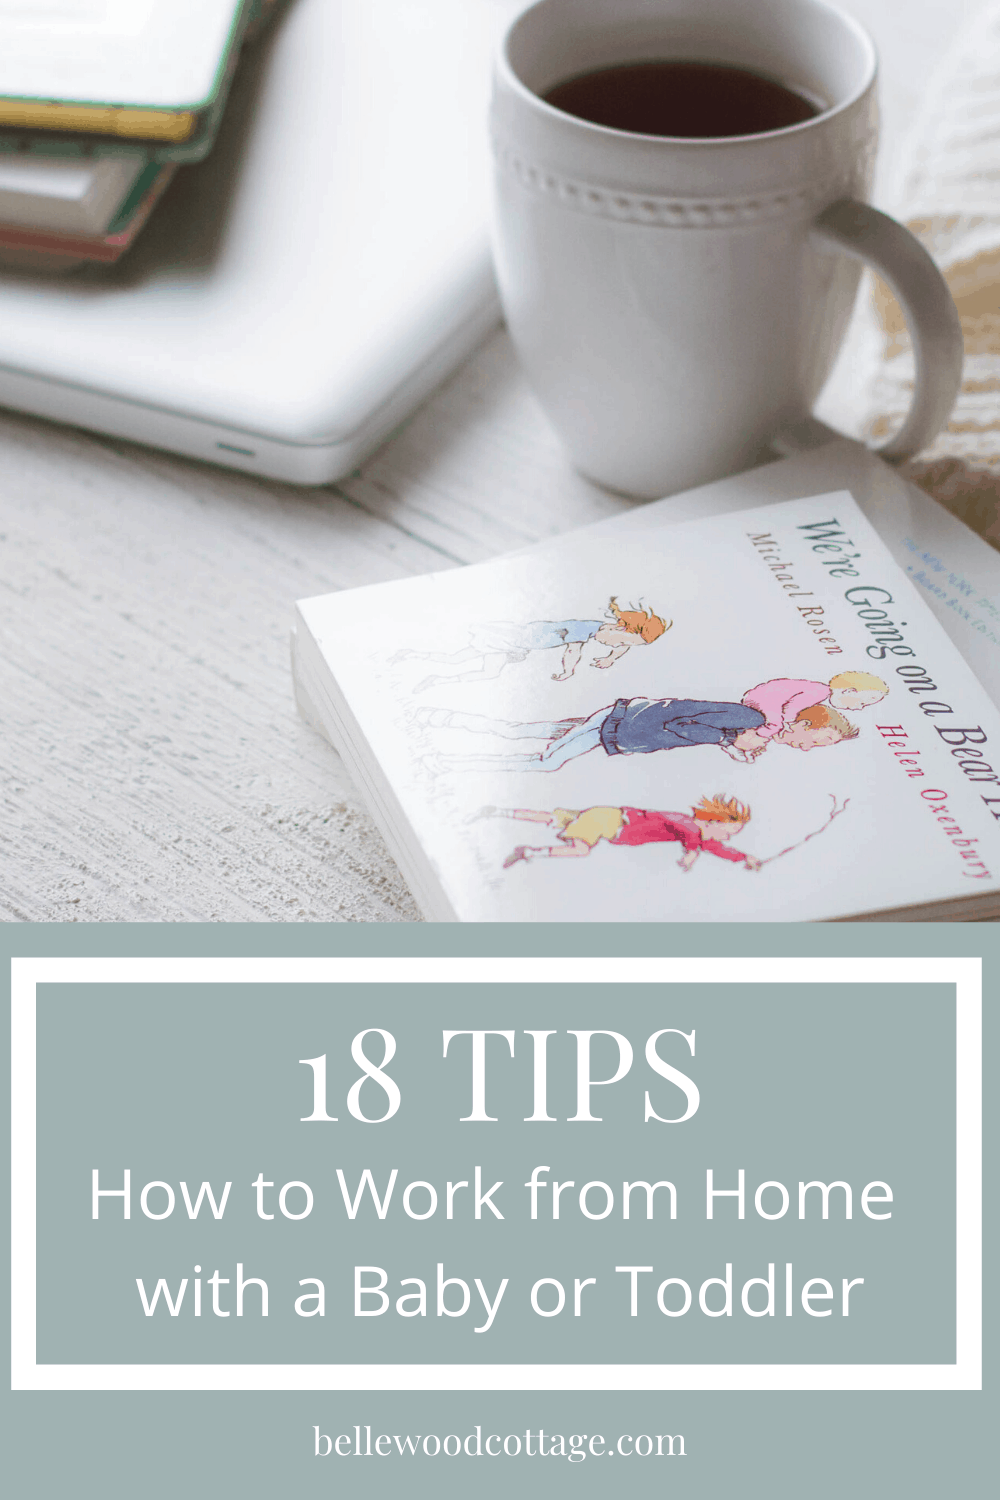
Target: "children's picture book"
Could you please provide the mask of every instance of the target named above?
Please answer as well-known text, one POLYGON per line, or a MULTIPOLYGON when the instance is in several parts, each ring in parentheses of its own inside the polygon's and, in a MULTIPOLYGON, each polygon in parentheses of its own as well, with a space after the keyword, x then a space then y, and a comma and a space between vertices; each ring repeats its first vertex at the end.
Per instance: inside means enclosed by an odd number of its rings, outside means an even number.
POLYGON ((664 523, 666 504, 625 525, 604 524, 495 562, 304 601, 299 606, 295 665, 302 693, 354 773, 426 916, 439 920, 692 921, 985 918, 1000 912, 1000 713, 849 493, 841 491, 677 523, 664 523))
POLYGON ((891 554, 972 669, 996 705, 1000 706, 1000 556, 995 548, 938 502, 858 442, 825 431, 831 439, 809 450, 632 510, 593 525, 592 532, 626 533, 630 529, 690 520, 845 488, 849 490, 891 554))

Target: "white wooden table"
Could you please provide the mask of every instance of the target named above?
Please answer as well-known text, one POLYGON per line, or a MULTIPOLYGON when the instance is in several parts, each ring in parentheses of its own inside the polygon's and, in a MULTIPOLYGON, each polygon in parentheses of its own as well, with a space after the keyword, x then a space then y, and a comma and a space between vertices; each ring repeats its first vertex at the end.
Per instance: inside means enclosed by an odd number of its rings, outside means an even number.
MULTIPOLYGON (((0 914, 5 921, 408 921, 420 915, 336 754, 295 715, 288 664, 288 632, 295 598, 475 561, 622 509, 628 503, 595 488, 570 471, 515 365, 508 341, 500 331, 356 477, 333 488, 305 492, 6 413, 0 414, 0 914)), ((883 198, 889 190, 900 139, 919 101, 926 74, 980 0, 845 0, 873 32, 883 59, 883 198)))

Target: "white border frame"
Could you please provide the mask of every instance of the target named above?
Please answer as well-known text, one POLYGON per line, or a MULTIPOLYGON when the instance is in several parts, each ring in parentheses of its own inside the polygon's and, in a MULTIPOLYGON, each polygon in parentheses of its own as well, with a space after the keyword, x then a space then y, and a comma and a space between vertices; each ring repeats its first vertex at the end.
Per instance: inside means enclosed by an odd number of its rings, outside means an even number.
POLYGON ((831 958, 748 957, 554 958, 359 957, 355 958, 15 958, 11 960, 12 1064, 12 1291, 11 1314, 12 1390, 504 1390, 981 1390, 981 1075, 981 959, 965 957, 831 958), (293 984, 388 983, 531 983, 783 984, 796 983, 945 983, 957 986, 956 1363, 933 1365, 142 1365, 38 1365, 35 1340, 36 1260, 36 986, 45 983, 254 983, 293 984))

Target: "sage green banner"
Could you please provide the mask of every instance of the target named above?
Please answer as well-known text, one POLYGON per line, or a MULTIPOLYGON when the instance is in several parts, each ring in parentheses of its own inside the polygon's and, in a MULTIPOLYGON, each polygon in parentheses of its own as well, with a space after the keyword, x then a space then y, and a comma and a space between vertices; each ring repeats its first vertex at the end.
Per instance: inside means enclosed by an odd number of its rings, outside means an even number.
POLYGON ((634 985, 621 984, 41 985, 38 996, 38 1280, 38 1361, 46 1363, 780 1363, 947 1363, 955 1360, 955 995, 953 986, 920 984, 634 985))
MULTIPOLYGON (((36 1358, 40 1369, 141 1371, 148 1367, 251 1366, 279 1386, 293 1369, 392 1364, 402 1388, 428 1367, 656 1367, 942 1368, 956 1361, 956 985, 911 970, 896 982, 827 982, 824 959, 970 956, 983 959, 986 1080, 995 1051, 999 937, 994 927, 660 928, 44 927, 3 932, 3 956, 49 957, 512 957, 619 960, 618 969, 555 982, 173 983, 43 982, 36 991, 36 1358), (809 957, 817 971, 778 985, 739 972, 727 983, 630 982, 634 958, 809 957)), ((986 1273, 984 1390, 624 1390, 474 1391, 475 1372, 455 1376, 455 1390, 16 1390, 6 1397, 8 1462, 19 1496, 273 1496, 508 1493, 634 1494, 801 1496, 978 1493, 993 1484, 996 1289, 986 1273)), ((985 1266, 995 1252, 995 1209, 987 1195, 985 1266)), ((987 1146, 995 1140, 994 1094, 986 1083, 987 1146)))

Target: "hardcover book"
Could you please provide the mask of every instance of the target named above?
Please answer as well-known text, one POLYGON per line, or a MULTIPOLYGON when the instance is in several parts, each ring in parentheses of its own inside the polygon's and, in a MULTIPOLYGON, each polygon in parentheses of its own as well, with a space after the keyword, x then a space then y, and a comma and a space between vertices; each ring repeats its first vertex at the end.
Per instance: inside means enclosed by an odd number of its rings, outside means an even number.
POLYGON ((672 523, 668 502, 493 563, 304 601, 299 606, 295 666, 301 692, 352 771, 427 916, 442 920, 698 921, 986 918, 1000 910, 1000 717, 989 695, 849 493, 842 491, 672 523))
POLYGON ((147 142, 161 158, 196 159, 210 146, 247 23, 257 19, 261 5, 243 0, 58 0, 38 7, 0 8, 0 129, 147 142))
POLYGON ((125 208, 144 169, 138 158, 46 157, 24 152, 0 152, 0 223, 4 227, 15 227, 42 232, 93 235, 106 233, 125 208))
POLYGON ((67 271, 87 261, 113 263, 132 245, 177 171, 173 164, 150 163, 136 174, 128 191, 109 216, 105 228, 95 232, 54 231, 44 228, 14 223, 0 223, 0 264, 46 271, 67 271))

